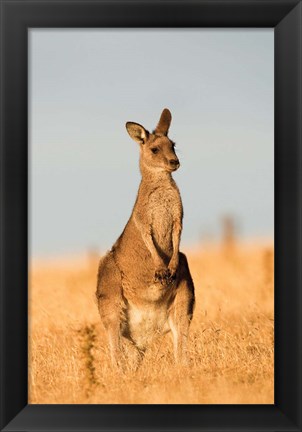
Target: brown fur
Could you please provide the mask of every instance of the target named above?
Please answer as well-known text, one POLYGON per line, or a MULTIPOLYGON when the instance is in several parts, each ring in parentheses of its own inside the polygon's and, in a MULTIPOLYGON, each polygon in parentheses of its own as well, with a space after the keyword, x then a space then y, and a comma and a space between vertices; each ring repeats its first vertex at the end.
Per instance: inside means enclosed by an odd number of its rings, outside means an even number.
POLYGON ((179 190, 171 175, 180 165, 174 149, 174 144, 167 136, 171 120, 171 112, 165 108, 154 132, 150 133, 139 124, 130 122, 125 125, 129 134, 140 146, 140 168, 142 177, 136 201, 130 218, 123 232, 110 251, 100 262, 98 274, 97 291, 98 306, 101 318, 107 331, 113 363, 119 363, 121 348, 121 336, 125 336, 133 342, 140 352, 144 351, 154 336, 172 330, 174 344, 175 360, 181 362, 185 361, 185 346, 194 305, 194 287, 185 255, 179 252, 180 239, 182 228, 183 209, 179 190))

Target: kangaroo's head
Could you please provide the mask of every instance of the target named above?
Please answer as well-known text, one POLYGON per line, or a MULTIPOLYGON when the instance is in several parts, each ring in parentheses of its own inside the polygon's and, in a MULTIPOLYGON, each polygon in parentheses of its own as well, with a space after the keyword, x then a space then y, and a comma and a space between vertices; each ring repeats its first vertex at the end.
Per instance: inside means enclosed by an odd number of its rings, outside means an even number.
POLYGON ((171 172, 177 170, 180 165, 178 158, 175 152, 175 144, 167 136, 172 117, 170 112, 168 109, 164 109, 159 120, 158 124, 153 132, 151 133, 138 123, 131 122, 127 122, 126 125, 127 130, 131 138, 137 142, 140 146, 140 164, 143 169, 158 172, 162 171, 171 172))

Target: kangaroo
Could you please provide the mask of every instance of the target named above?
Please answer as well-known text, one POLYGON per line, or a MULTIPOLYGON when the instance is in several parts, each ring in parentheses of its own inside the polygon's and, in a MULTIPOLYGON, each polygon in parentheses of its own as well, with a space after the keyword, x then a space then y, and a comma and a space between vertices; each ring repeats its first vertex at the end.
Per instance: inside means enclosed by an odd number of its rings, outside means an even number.
POLYGON ((175 152, 175 144, 167 136, 172 117, 169 109, 164 109, 156 129, 151 133, 138 123, 126 122, 126 128, 131 138, 140 145, 140 169, 142 177, 133 211, 122 233, 109 252, 100 260, 96 294, 99 312, 108 336, 112 363, 119 365, 121 357, 121 336, 126 337, 131 341, 142 355, 155 336, 171 331, 173 337, 175 362, 186 363, 186 342, 195 302, 193 282, 186 257, 179 249, 182 228, 183 208, 179 190, 171 174, 179 168, 180 164, 175 152))

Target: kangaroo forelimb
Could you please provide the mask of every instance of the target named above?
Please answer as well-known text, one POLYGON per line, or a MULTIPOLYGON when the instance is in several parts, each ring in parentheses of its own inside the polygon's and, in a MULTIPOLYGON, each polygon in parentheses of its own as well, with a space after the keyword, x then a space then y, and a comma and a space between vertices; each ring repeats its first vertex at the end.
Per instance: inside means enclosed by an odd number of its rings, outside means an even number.
POLYGON ((179 249, 181 233, 182 229, 182 225, 180 221, 176 221, 173 225, 172 237, 173 249, 173 253, 170 261, 168 266, 168 270, 170 271, 172 277, 175 276, 178 267, 179 261, 179 249))

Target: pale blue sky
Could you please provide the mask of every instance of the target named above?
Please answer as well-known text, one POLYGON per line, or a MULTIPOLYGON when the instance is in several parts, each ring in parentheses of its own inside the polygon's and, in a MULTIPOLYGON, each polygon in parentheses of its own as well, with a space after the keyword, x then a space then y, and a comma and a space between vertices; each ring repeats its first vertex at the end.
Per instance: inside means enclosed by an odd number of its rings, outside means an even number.
POLYGON ((29 222, 30 252, 33 256, 51 256, 82 252, 93 246, 102 251, 110 248, 123 229, 133 207, 140 178, 138 167, 138 145, 129 138, 125 128, 125 121, 134 121, 142 124, 148 129, 154 129, 163 107, 168 107, 173 114, 170 136, 175 142, 182 167, 173 175, 181 191, 184 207, 184 225, 182 243, 186 245, 197 243, 205 232, 219 237, 221 214, 234 214, 240 225, 240 232, 243 237, 273 237, 274 139, 273 131, 274 95, 273 29, 122 29, 32 29, 29 33, 29 184, 30 206, 29 222))

